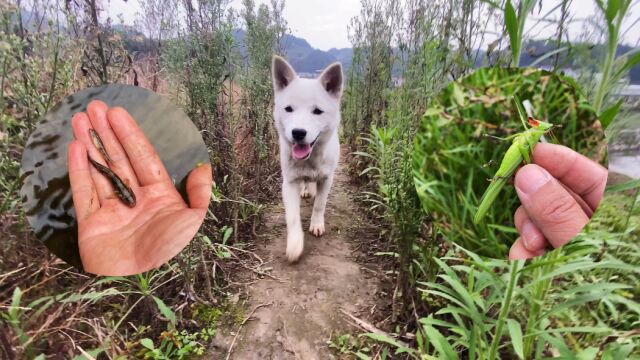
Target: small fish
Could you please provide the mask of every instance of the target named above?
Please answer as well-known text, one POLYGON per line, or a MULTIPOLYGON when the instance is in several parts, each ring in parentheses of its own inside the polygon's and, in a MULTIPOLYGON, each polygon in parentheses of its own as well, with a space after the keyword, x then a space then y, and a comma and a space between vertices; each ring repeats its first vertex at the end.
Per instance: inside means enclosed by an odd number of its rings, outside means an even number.
POLYGON ((108 154, 105 147, 98 134, 94 129, 90 128, 89 131, 90 136, 94 145, 101 153, 107 162, 107 163, 111 164, 115 163, 113 161, 108 154))
POLYGON ((136 205, 136 200, 135 195, 131 188, 123 181, 109 168, 97 162, 90 157, 88 157, 89 160, 96 169, 109 179, 114 187, 116 194, 120 200, 128 206, 132 208, 136 205))

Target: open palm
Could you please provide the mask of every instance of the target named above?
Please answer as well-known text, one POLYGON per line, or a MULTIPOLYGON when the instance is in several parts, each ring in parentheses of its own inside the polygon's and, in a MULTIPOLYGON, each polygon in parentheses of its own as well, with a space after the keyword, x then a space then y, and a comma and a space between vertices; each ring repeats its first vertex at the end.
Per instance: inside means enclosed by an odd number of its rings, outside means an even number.
POLYGON ((187 182, 188 205, 177 191, 157 153, 127 111, 121 108, 110 108, 101 101, 91 101, 85 113, 76 113, 72 120, 73 133, 76 139, 69 145, 68 152, 69 177, 78 224, 78 240, 82 262, 86 271, 102 275, 129 275, 139 273, 159 266, 173 257, 190 241, 204 218, 209 202, 212 179, 210 165, 197 166, 189 175, 187 182), (109 179, 89 163, 87 155, 96 161, 111 168, 132 190, 136 198, 136 205, 130 208, 118 198, 109 179), (94 129, 99 135, 113 163, 107 163, 90 138, 89 129, 94 129))

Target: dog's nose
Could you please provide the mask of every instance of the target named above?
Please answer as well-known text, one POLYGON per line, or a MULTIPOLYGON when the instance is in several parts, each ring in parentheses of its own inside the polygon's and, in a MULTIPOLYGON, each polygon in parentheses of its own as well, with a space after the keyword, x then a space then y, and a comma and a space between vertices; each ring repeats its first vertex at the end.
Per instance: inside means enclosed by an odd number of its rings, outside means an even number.
POLYGON ((306 135, 306 130, 302 129, 293 129, 292 132, 292 136, 295 141, 300 141, 304 139, 306 135))

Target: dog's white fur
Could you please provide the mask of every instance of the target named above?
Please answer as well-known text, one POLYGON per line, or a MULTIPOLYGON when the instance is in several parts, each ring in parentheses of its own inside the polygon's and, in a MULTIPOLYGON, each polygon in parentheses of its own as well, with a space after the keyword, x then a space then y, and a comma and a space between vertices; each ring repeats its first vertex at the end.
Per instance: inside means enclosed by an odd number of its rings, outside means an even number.
POLYGON ((275 97, 274 118, 279 140, 281 166, 283 179, 282 194, 285 211, 287 230, 287 241, 286 254, 289 261, 294 262, 298 260, 304 249, 304 233, 302 229, 300 210, 300 197, 315 197, 310 223, 309 230, 314 236, 322 236, 325 231, 324 215, 327 200, 339 159, 340 149, 337 130, 340 122, 340 102, 343 85, 342 67, 339 62, 329 65, 317 79, 300 79, 287 61, 275 55, 272 62, 272 74, 275 97), (293 155, 293 147, 295 143, 303 144, 312 144, 310 153, 306 159, 296 159, 293 155), (307 131, 304 139, 294 140, 292 133, 294 129, 307 131))

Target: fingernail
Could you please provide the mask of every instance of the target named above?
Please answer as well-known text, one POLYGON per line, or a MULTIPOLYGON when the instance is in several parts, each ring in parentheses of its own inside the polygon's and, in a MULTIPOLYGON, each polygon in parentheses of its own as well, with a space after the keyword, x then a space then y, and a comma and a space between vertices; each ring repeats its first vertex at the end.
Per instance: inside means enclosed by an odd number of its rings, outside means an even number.
POLYGON ((522 226, 521 233, 521 237, 523 241, 525 248, 531 251, 535 250, 532 248, 534 244, 539 243, 538 238, 539 234, 534 224, 530 220, 525 220, 522 226))
POLYGON ((211 164, 207 162, 199 162, 197 163, 195 168, 205 167, 209 167, 207 168, 211 169, 211 164))
POLYGON ((550 180, 550 176, 545 170, 538 166, 534 165, 524 166, 519 172, 518 171, 516 185, 518 190, 525 194, 533 194, 550 180))

